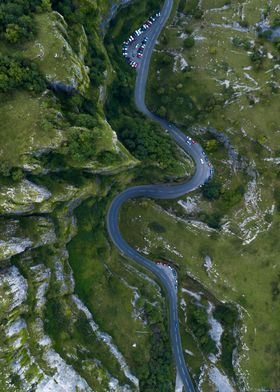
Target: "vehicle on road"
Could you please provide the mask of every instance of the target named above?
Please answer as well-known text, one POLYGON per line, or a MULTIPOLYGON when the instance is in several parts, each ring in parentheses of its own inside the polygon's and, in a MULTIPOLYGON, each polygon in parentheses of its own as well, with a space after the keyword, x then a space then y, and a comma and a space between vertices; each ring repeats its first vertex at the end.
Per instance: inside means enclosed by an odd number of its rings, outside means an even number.
POLYGON ((200 160, 201 164, 204 164, 204 160, 201 158, 200 160))
MULTIPOLYGON (((176 198, 188 192, 190 187, 189 181, 178 185, 171 186, 168 184, 165 189, 163 185, 150 185, 128 188, 114 198, 107 214, 107 227, 112 241, 118 248, 121 253, 132 259, 156 275, 166 290, 170 305, 170 332, 173 352, 176 363, 177 369, 183 382, 185 391, 191 392, 195 392, 189 372, 185 363, 184 354, 182 348, 178 320, 178 308, 176 292, 174 292, 174 285, 171 285, 169 279, 159 266, 130 247, 121 236, 119 228, 119 217, 120 209, 125 201, 136 196, 142 197, 163 198, 166 188, 166 198, 171 199, 176 198)), ((137 74, 135 90, 135 103, 140 112, 169 130, 169 132, 176 142, 180 139, 180 145, 196 160, 197 166, 201 168, 202 163, 195 159, 200 148, 192 147, 194 148, 187 147, 187 141, 194 145, 196 141, 182 137, 175 125, 170 124, 164 119, 160 118, 149 111, 145 103, 146 82, 149 66, 149 61, 141 63, 137 63, 128 57, 126 61, 134 68, 141 65, 140 70, 137 74)), ((158 30, 149 37, 149 46, 150 54, 153 49, 164 24, 167 20, 172 8, 173 0, 164 2, 162 14, 162 20, 158 30)), ((212 167, 208 170, 197 170, 197 175, 193 180, 192 189, 202 186, 209 177, 209 170, 211 174, 212 167)), ((143 31, 149 27, 148 23, 144 23, 140 30, 143 31)), ((131 36, 129 40, 130 45, 135 39, 131 36)), ((155 16, 156 19, 161 16, 160 11, 155 16)))

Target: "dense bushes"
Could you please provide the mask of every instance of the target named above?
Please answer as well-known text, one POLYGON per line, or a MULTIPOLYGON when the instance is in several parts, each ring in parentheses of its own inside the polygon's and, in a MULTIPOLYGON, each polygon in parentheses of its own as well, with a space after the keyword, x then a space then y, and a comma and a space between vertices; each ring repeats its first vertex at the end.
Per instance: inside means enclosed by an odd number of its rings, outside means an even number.
POLYGON ((187 15, 191 15, 198 19, 202 18, 203 14, 202 10, 200 9, 199 2, 198 0, 180 0, 178 8, 179 12, 185 13, 187 15))
POLYGON ((17 57, 2 56, 0 53, 0 93, 5 93, 10 92, 15 89, 23 88, 31 91, 40 92, 46 87, 44 77, 40 74, 37 65, 28 60, 17 57))
POLYGON ((221 361, 223 366, 227 371, 230 376, 234 376, 234 371, 232 363, 232 357, 233 351, 236 346, 236 341, 234 335, 234 327, 238 319, 238 311, 233 307, 222 303, 217 305, 213 313, 214 318, 218 320, 222 325, 224 330, 221 339, 222 346, 221 361))
MULTIPOLYGON (((119 24, 125 26, 124 19, 139 19, 139 25, 143 22, 148 15, 156 11, 149 2, 149 10, 145 10, 145 15, 139 18, 139 15, 133 15, 126 10, 120 12, 118 16, 111 24, 109 33, 105 38, 105 42, 116 76, 110 88, 109 95, 106 105, 106 115, 113 128, 117 133, 120 140, 131 153, 137 158, 149 164, 154 164, 163 169, 167 169, 169 172, 174 171, 175 166, 180 159, 178 151, 174 143, 167 134, 166 135, 157 124, 150 122, 141 115, 136 109, 134 103, 134 89, 135 79, 134 74, 127 65, 121 55, 121 47, 123 40, 127 37, 123 31, 119 29, 119 24), (110 38, 114 36, 114 41, 110 38)), ((172 61, 172 57, 167 55, 161 60, 169 62, 172 61)), ((155 6, 159 1, 154 1, 155 6)), ((134 5, 134 10, 138 8, 134 5)))
POLYGON ((187 37, 184 41, 183 44, 185 48, 190 48, 194 46, 195 42, 194 38, 191 36, 187 37))
POLYGON ((92 130, 85 128, 72 128, 70 132, 67 140, 67 144, 62 148, 62 153, 67 156, 71 159, 75 161, 80 162, 91 159, 96 157, 96 151, 95 146, 98 134, 101 134, 101 131, 97 128, 92 130))
POLYGON ((280 211, 280 186, 279 186, 275 188, 274 191, 274 197, 276 204, 277 210, 280 211))
POLYGON ((221 186, 222 186, 221 182, 215 178, 210 181, 206 182, 203 187, 202 192, 204 197, 209 200, 214 200, 219 198, 221 193, 221 186))
POLYGON ((119 137, 122 142, 135 157, 141 160, 148 160, 157 164, 162 168, 171 166, 175 157, 177 156, 175 146, 170 142, 170 138, 166 135, 153 124, 142 120, 141 118, 137 118, 133 119, 132 117, 124 116, 122 120, 122 123, 119 128, 119 137))
MULTIPOLYGON (((167 328, 163 320, 161 315, 154 306, 146 302, 145 305, 145 313, 153 332, 150 338, 150 342, 151 348, 150 353, 150 359, 148 365, 148 369, 140 369, 140 391, 151 392, 157 391, 168 392, 174 390, 171 381, 173 377, 171 372, 172 356, 168 334, 167 328)), ((145 368, 147 364, 143 364, 145 368)))
POLYGON ((33 16, 35 12, 38 12, 49 8, 49 4, 48 0, 5 0, 1 1, 0 8, 0 37, 5 39, 8 42, 14 44, 23 42, 25 40, 33 38, 33 37, 36 32, 36 25, 33 16))
POLYGON ((188 306, 188 321, 190 328, 197 339, 202 349, 205 354, 216 353, 217 349, 215 343, 209 335, 209 329, 208 316, 204 308, 198 307, 191 303, 188 306))

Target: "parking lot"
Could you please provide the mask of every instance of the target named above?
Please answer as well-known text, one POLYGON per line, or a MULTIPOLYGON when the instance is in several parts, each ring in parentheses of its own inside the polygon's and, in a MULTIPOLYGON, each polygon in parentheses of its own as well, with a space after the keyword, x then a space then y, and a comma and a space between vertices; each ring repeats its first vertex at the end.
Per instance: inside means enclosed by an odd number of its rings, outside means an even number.
POLYGON ((145 55, 145 49, 149 41, 149 38, 153 32, 155 25, 157 21, 160 16, 160 13, 156 13, 155 15, 151 16, 144 22, 142 26, 141 26, 130 35, 127 40, 123 42, 122 49, 122 53, 124 57, 126 62, 133 68, 137 69, 141 66, 141 62, 145 55))

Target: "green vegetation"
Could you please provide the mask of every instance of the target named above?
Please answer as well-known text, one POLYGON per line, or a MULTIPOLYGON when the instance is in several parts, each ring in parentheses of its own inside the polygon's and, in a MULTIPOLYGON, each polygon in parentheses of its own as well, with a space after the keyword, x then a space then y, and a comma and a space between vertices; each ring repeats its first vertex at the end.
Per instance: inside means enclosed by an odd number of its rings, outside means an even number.
POLYGON ((131 69, 126 63, 121 53, 122 43, 134 29, 141 25, 145 19, 159 9, 162 1, 155 0, 147 2, 138 2, 120 11, 117 17, 113 19, 105 39, 106 47, 115 72, 113 80, 109 90, 109 95, 106 104, 106 114, 109 121, 112 126, 116 131, 120 140, 129 151, 138 159, 142 161, 147 165, 156 165, 167 174, 183 175, 190 170, 190 164, 178 150, 174 143, 167 134, 164 133, 160 126, 149 121, 136 110, 134 102, 134 91, 135 75, 131 69), (181 161, 183 165, 177 163, 181 161))
POLYGON ((155 288, 146 283, 133 272, 129 272, 124 265, 129 262, 121 258, 115 251, 111 251, 108 245, 104 224, 107 203, 104 198, 102 201, 94 200, 89 200, 77 209, 78 227, 78 235, 69 243, 70 264, 73 269, 76 285, 76 292, 83 300, 95 316, 95 321, 112 336, 118 347, 125 357, 134 372, 140 379, 140 390, 154 391, 156 387, 163 391, 170 391, 172 387, 171 381, 173 377, 171 348, 169 341, 166 318, 166 308, 162 299, 156 295, 155 288), (132 307, 132 287, 137 287, 141 296, 132 307), (131 319, 130 313, 134 311, 133 306, 142 309, 141 317, 131 319), (143 321, 148 321, 144 325, 143 321), (135 349, 131 349, 135 345, 135 349))
MULTIPOLYGON (((44 356, 49 348, 54 350, 97 392, 107 391, 109 380, 114 377, 122 384, 131 384, 106 345, 90 327, 89 321, 73 302, 72 267, 75 283, 75 292, 91 312, 101 331, 107 332, 134 374, 140 379, 140 391, 173 391, 175 377, 167 326, 167 307, 159 288, 144 278, 143 271, 120 256, 109 244, 105 226, 105 214, 112 197, 136 178, 136 182, 159 181, 190 174, 192 165, 164 132, 136 111, 133 95, 135 75, 121 56, 121 44, 133 30, 162 5, 162 0, 137 1, 121 10, 111 22, 104 42, 98 30, 111 6, 108 1, 54 0, 13 0, 0 3, 0 97, 1 137, 0 156, 1 248, 0 302, 2 318, 0 346, 3 360, 0 365, 0 379, 12 390, 28 390, 33 381, 54 373, 44 356), (27 284, 27 299, 12 309, 13 294, 3 279, 11 263, 16 265, 27 284), (17 334, 8 338, 7 327, 20 317, 27 323, 17 334), (15 359, 22 365, 21 371, 28 385, 11 370, 15 359), (40 342, 46 342, 45 333, 52 339, 43 348, 40 342), (75 212, 78 227, 74 225, 73 210, 82 203, 75 212), (125 170, 137 163, 139 167, 132 171, 125 170)), ((187 273, 202 283, 215 306, 214 317, 222 324, 224 331, 221 338, 222 352, 216 366, 241 385, 232 363, 234 349, 241 355, 240 370, 249 374, 243 389, 279 388, 278 345, 274 344, 279 338, 279 229, 280 191, 278 163, 279 40, 270 41, 271 31, 256 36, 254 26, 260 19, 261 1, 252 0, 240 5, 222 0, 181 0, 175 3, 180 12, 164 32, 154 58, 147 99, 152 110, 192 132, 205 149, 215 169, 214 179, 193 195, 195 208, 183 207, 176 202, 130 201, 122 212, 121 228, 129 242, 153 258, 172 260, 178 269, 179 299, 184 298, 180 287, 187 287, 187 273), (209 124, 217 129, 219 133, 212 133, 209 124), (231 29, 232 23, 244 29, 231 29), (206 266, 206 256, 212 259, 206 266), (245 344, 249 349, 246 357, 245 344)), ((201 366, 208 361, 208 354, 218 352, 210 337, 205 302, 202 309, 188 300, 185 314, 180 310, 183 346, 195 355, 185 354, 192 373, 199 380, 201 366)), ((263 10, 272 28, 279 26, 276 2, 263 10)), ((202 387, 209 392, 213 386, 205 379, 202 387)), ((202 287, 190 289, 200 292, 202 287)))
MULTIPOLYGON (((278 251, 275 246, 279 224, 279 171, 277 167, 279 152, 278 117, 279 87, 279 62, 278 39, 271 41, 271 31, 258 35, 253 31, 262 16, 263 4, 256 0, 251 0, 239 6, 242 11, 242 21, 236 3, 221 0, 205 1, 201 4, 202 20, 198 21, 194 14, 197 2, 188 2, 181 0, 175 19, 171 21, 158 45, 152 66, 152 76, 149 80, 148 103, 151 110, 161 113, 191 134, 203 145, 215 170, 213 179, 192 196, 197 208, 187 211, 174 202, 161 202, 156 205, 145 202, 133 202, 133 211, 125 210, 123 219, 129 222, 129 216, 141 216, 141 221, 133 221, 135 233, 129 224, 122 228, 131 244, 150 253, 155 257, 165 257, 178 263, 182 284, 185 280, 185 273, 189 272, 220 299, 240 304, 242 316, 237 325, 231 322, 237 316, 233 308, 218 307, 216 316, 225 328, 222 338, 221 366, 231 378, 235 376, 232 367, 232 352, 236 345, 241 357, 247 353, 240 348, 243 341, 249 348, 247 359, 241 359, 241 370, 248 373, 245 388, 242 380, 237 381, 246 389, 279 387, 279 369, 269 364, 276 363, 277 349, 272 348, 279 326, 279 318, 272 309, 278 304, 279 268, 272 260, 276 260, 278 251), (159 235, 149 228, 151 217, 167 230, 159 235), (196 40, 193 48, 183 48, 187 33, 196 40), (203 259, 208 254, 211 258, 214 266, 205 272, 203 259), (196 226, 196 221, 200 221, 208 226, 196 226), (231 312, 235 313, 227 320, 223 318, 231 312), (240 335, 242 342, 235 341, 240 335), (238 25, 243 29, 236 29, 238 25)), ((272 28, 279 14, 276 1, 272 1, 264 11, 268 23, 272 28)), ((190 356, 190 366, 198 363, 190 356)))
POLYGON ((40 12, 48 10, 50 6, 49 0, 14 0, 12 1, 7 1, 1 2, 0 7, 0 35, 2 39, 4 38, 8 43, 15 44, 21 43, 26 40, 32 39, 36 33, 36 24, 34 21, 34 15, 36 12, 40 12))
POLYGON ((195 42, 194 38, 190 36, 185 39, 183 44, 185 48, 192 48, 194 46, 195 42))
MULTIPOLYGON (((48 352, 60 354, 56 359, 68 367, 58 384, 69 371, 80 376, 96 392, 107 390, 113 376, 120 386, 127 384, 134 387, 105 343, 90 326, 89 320, 75 305, 72 295, 74 290, 66 245, 77 232, 77 236, 69 245, 70 262, 75 276, 76 292, 88 307, 101 330, 112 336, 112 342, 123 356, 132 373, 139 377, 141 390, 154 391, 157 386, 163 391, 172 391, 175 376, 168 331, 166 306, 157 285, 147 282, 140 272, 127 269, 128 260, 123 260, 109 245, 104 223, 109 200, 108 191, 114 182, 118 191, 127 185, 138 172, 131 173, 126 169, 138 163, 119 141, 105 117, 103 107, 106 97, 106 85, 111 83, 113 70, 98 29, 111 4, 78 1, 22 1, 0 3, 0 91, 1 141, 0 190, 1 216, 0 228, 1 234, 0 255, 2 266, 0 277, 0 302, 11 307, 12 311, 3 310, 5 317, 3 337, 11 324, 20 317, 23 321, 22 328, 11 337, 0 341, 3 362, 0 366, 0 375, 5 390, 26 390, 35 387, 47 374, 51 378, 56 370, 49 361, 48 352), (21 292, 23 303, 16 303, 13 310, 14 295, 3 280, 10 272, 10 264, 16 265, 22 279, 19 290, 26 290, 27 297, 21 292), (88 201, 77 210, 77 230, 74 225, 73 209, 89 196, 88 201), (21 376, 13 374, 12 361, 19 361, 21 376), (99 173, 97 178, 91 172, 99 173)), ((182 157, 182 165, 176 166, 171 154, 179 154, 175 146, 169 147, 169 140, 159 128, 155 130, 147 121, 141 129, 142 116, 137 113, 137 124, 143 135, 142 140, 139 132, 134 138, 138 151, 130 150, 143 161, 147 170, 158 160, 154 167, 155 179, 159 171, 168 168, 175 174, 178 167, 184 176, 191 166, 188 158, 182 157), (139 146, 144 144, 144 154, 139 146), (161 147, 162 135, 165 141, 161 147)), ((156 2, 141 2, 142 12, 137 23, 158 7, 156 2)), ((136 111, 126 113, 130 121, 128 129, 133 129, 131 119, 136 111)))
POLYGON ((207 356, 211 353, 215 354, 217 350, 214 342, 209 335, 209 327, 208 318, 207 314, 203 308, 198 307, 193 304, 188 304, 188 316, 189 314, 188 323, 189 327, 192 331, 197 339, 202 350, 207 356))
POLYGON ((17 91, 11 96, 6 96, 2 95, 2 101, 0 105, 1 126, 0 126, 1 148, 1 157, 0 172, 8 177, 16 170, 11 168, 20 168, 25 162, 36 163, 35 157, 32 158, 29 154, 34 153, 40 149, 47 149, 53 147, 57 147, 61 142, 62 136, 57 130, 62 124, 62 120, 55 117, 56 111, 52 103, 50 94, 39 97, 32 95, 26 91, 17 91))
POLYGON ((222 336, 221 340, 222 348, 221 361, 223 366, 227 371, 228 374, 232 377, 234 376, 233 361, 233 351, 236 347, 236 340, 234 328, 235 329, 238 318, 238 314, 236 309, 231 306, 223 304, 218 304, 214 310, 213 315, 222 325, 224 330, 222 336))
MULTIPOLYGON (((44 79, 41 74, 40 74, 36 65, 27 60, 15 57, 5 57, 0 55, 0 93, 5 93, 13 91, 13 90, 23 88, 37 93, 42 92, 46 85, 44 79)), ((1 94, 0 99, 1 101, 1 94)), ((3 94, 2 97, 3 100, 3 94)))

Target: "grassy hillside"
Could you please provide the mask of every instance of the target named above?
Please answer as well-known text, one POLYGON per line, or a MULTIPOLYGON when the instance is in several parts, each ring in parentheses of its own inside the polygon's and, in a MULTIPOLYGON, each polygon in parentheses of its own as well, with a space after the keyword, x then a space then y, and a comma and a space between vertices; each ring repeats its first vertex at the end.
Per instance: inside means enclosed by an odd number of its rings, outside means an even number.
MULTIPOLYGON (((204 146, 215 169, 214 180, 202 189, 181 200, 157 203, 146 201, 132 201, 123 212, 122 229, 130 243, 155 258, 170 260, 178 269, 182 288, 202 296, 199 300, 182 290, 182 304, 181 327, 188 333, 183 336, 186 348, 196 355, 185 355, 197 381, 200 375, 203 390, 212 390, 213 384, 217 387, 216 368, 236 387, 245 390, 264 388, 279 389, 278 347, 274 343, 279 330, 278 299, 279 271, 277 239, 279 222, 279 161, 277 108, 279 99, 279 51, 277 41, 271 33, 262 34, 258 26, 261 21, 273 29, 279 15, 276 1, 264 8, 262 2, 252 0, 245 3, 219 1, 211 2, 178 2, 178 9, 169 25, 162 35, 154 57, 149 85, 148 100, 150 109, 175 122, 204 146), (233 318, 220 339, 222 350, 216 365, 209 353, 218 355, 207 339, 211 330, 207 305, 209 301, 218 308, 219 300, 233 305, 238 316, 233 318), (203 362, 207 364, 209 370, 201 372, 203 362), (162 227, 160 231, 152 230, 157 226, 162 227), (204 306, 204 315, 198 312, 204 306), (190 277, 201 284, 191 282, 190 277), (196 333, 199 324, 200 335, 196 333)), ((226 324, 218 311, 215 317, 225 329, 226 324)))
MULTIPOLYGON (((104 107, 118 68, 124 69, 122 56, 112 59, 113 52, 103 43, 104 23, 112 12, 112 3, 107 2, 16 0, 11 8, 6 3, 0 4, 0 134, 1 138, 0 193, 0 266, 1 352, 0 377, 5 391, 23 391, 40 388, 95 391, 124 391, 153 390, 158 386, 163 391, 173 390, 175 375, 169 341, 165 302, 158 284, 142 271, 121 258, 109 244, 104 224, 106 211, 113 196, 133 181, 147 181, 148 174, 168 180, 165 170, 169 164, 169 175, 188 175, 193 167, 186 156, 179 168, 170 154, 180 154, 175 147, 164 143, 170 158, 164 162, 160 144, 163 133, 159 128, 154 134, 158 151, 149 151, 147 156, 140 156, 119 141, 119 130, 112 116, 107 119, 104 107), (161 155, 161 161, 156 163, 152 152, 161 155)), ((141 1, 141 14, 137 17, 136 5, 126 9, 129 24, 135 17, 135 24, 142 22, 159 4, 141 1)), ((131 124, 136 111, 132 105, 126 112, 131 124)), ((118 34, 118 44, 126 33, 121 27, 118 34)), ((145 132, 154 131, 150 123, 145 123, 145 132)), ((129 94, 133 92, 133 75, 128 73, 131 84, 129 94)), ((113 23, 107 33, 112 35, 113 23)), ((143 119, 137 113, 139 125, 143 119)), ((120 51, 117 43, 113 50, 120 51)))

